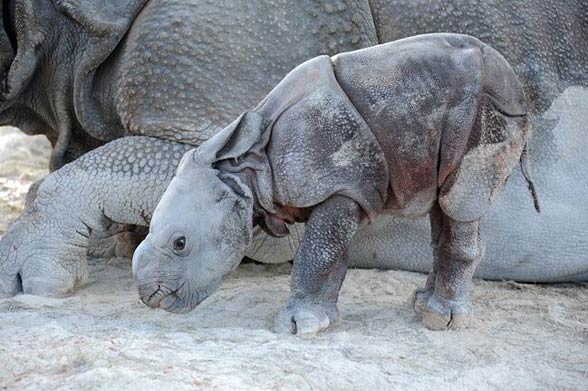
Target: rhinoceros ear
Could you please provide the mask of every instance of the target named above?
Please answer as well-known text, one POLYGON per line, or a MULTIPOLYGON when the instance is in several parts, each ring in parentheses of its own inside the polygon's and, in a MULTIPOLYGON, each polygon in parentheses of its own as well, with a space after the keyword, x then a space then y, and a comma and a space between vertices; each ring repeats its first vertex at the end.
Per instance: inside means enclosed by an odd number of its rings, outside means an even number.
POLYGON ((261 139, 264 122, 264 118, 259 113, 253 112, 245 112, 229 125, 210 139, 197 148, 194 154, 194 161, 198 164, 208 167, 212 164, 221 160, 236 159, 245 154, 261 139))

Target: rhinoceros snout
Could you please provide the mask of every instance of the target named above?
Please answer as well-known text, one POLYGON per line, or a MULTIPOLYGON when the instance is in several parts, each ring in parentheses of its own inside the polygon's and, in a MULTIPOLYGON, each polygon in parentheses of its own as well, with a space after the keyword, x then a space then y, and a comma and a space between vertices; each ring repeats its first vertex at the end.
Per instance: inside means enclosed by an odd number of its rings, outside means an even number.
POLYGON ((137 285, 139 296, 142 302, 149 307, 155 309, 159 308, 174 313, 181 313, 189 311, 195 306, 187 307, 184 303, 182 296, 185 283, 180 279, 170 279, 166 272, 161 270, 161 262, 169 261, 160 259, 165 256, 159 252, 148 240, 144 240, 136 250, 133 258, 132 267, 133 277, 137 285))
POLYGON ((137 285, 141 301, 148 306, 152 308, 158 308, 164 296, 162 285, 158 278, 156 264, 157 255, 152 246, 145 240, 139 246, 134 253, 132 261, 132 270, 133 278, 137 285))
POLYGON ((155 309, 159 307, 163 298, 162 292, 161 285, 157 284, 154 290, 152 284, 148 284, 147 286, 139 286, 139 295, 142 302, 149 307, 155 309))

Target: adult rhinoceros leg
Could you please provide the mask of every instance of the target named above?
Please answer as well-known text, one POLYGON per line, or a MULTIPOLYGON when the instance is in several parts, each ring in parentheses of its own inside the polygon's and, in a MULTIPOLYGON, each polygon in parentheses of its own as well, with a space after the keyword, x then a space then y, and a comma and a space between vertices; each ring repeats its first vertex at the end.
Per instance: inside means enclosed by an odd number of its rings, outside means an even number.
POLYGON ((148 225, 153 210, 175 172, 176 167, 184 153, 192 147, 187 145, 145 137, 130 137, 114 141, 87 154, 47 176, 36 190, 36 196, 27 203, 25 210, 0 241, 0 296, 11 296, 19 292, 48 296, 62 296, 72 293, 87 278, 86 257, 90 238, 106 234, 115 223, 123 224, 148 225))
MULTIPOLYGON (((20 292, 46 296, 63 296, 73 293, 87 278, 87 251, 103 238, 111 237, 121 225, 147 226, 157 203, 173 177, 182 155, 193 146, 149 137, 136 136, 116 140, 87 154, 47 176, 31 193, 23 213, 0 241, 0 297, 8 297, 20 292)), ((255 243, 248 255, 259 261, 286 261, 292 259, 297 236, 276 241, 266 240, 264 232, 254 236, 255 243)), ((129 233, 123 231, 123 235, 140 237, 140 230, 129 233)), ((127 252, 133 252, 134 237, 127 242, 130 247, 127 252)))

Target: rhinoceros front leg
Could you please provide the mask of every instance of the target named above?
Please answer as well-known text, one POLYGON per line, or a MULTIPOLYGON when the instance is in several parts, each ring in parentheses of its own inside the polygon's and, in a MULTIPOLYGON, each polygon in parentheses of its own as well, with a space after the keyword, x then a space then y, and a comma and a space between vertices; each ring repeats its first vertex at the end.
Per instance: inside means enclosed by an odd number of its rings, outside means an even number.
POLYGON ((86 255, 92 237, 107 235, 115 223, 122 224, 148 225, 152 212, 175 172, 176 167, 184 153, 192 147, 186 145, 147 137, 129 137, 114 141, 87 154, 47 176, 37 188, 35 196, 28 199, 25 210, 0 241, 0 296, 6 297, 21 292, 47 296, 63 296, 74 292, 87 276, 86 255))
POLYGON ((444 214, 439 206, 435 206, 430 214, 432 241, 434 257, 433 267, 424 289, 418 290, 415 295, 415 310, 422 315, 425 326, 433 330, 452 328, 459 328, 467 326, 471 315, 470 300, 470 289, 472 278, 484 252, 484 245, 480 234, 479 221, 467 222, 460 222, 453 220, 444 214))
POLYGON ((306 226, 303 239, 294 259, 291 281, 291 295, 288 302, 277 315, 274 321, 276 331, 280 333, 307 334, 316 334, 338 320, 339 313, 336 305, 339 292, 347 270, 347 249, 361 222, 363 214, 359 205, 349 198, 341 196, 333 196, 314 209, 306 226))

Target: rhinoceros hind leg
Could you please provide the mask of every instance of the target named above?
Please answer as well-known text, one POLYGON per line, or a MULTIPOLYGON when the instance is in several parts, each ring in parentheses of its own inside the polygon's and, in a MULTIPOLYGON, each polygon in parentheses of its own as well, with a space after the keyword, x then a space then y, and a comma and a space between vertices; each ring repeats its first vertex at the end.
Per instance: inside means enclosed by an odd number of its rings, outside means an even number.
POLYGON ((443 213, 440 208, 436 207, 431 211, 432 241, 434 248, 434 264, 425 289, 416 292, 415 305, 415 311, 422 313, 424 325, 430 329, 437 330, 467 327, 471 317, 470 298, 470 288, 473 275, 481 259, 484 247, 480 232, 478 220, 471 222, 460 222, 453 220, 443 213))
POLYGON ((424 288, 420 288, 415 291, 414 298, 414 304, 415 310, 419 315, 426 311, 428 301, 434 291, 436 275, 436 270, 438 263, 438 256, 439 252, 436 250, 438 246, 441 232, 443 213, 438 204, 435 204, 429 214, 431 233, 431 244, 434 259, 431 270, 428 277, 424 288))

